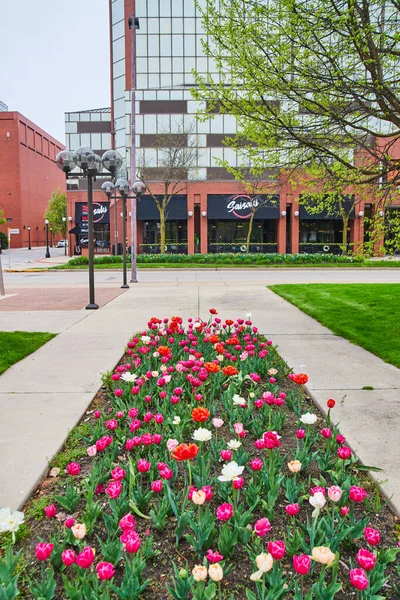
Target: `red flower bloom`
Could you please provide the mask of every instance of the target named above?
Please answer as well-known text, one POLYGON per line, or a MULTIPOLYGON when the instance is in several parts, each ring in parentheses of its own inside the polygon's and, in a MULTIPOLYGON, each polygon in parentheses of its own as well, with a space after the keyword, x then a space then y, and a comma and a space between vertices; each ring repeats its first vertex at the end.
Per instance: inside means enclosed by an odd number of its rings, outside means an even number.
POLYGON ((210 314, 211 314, 215 315, 218 314, 215 308, 210 308, 212 309, 209 309, 210 314))
POLYGON ((293 565, 296 572, 301 575, 305 575, 309 572, 311 565, 311 560, 309 556, 304 554, 299 556, 294 555, 293 558, 293 565))
POLYGON ((327 404, 328 408, 332 409, 332 407, 333 409, 336 403, 334 399, 329 399, 327 402, 327 404))
POLYGON ((275 560, 279 560, 283 558, 284 555, 286 550, 285 544, 282 540, 278 540, 276 541, 268 542, 268 551, 272 556, 275 560))
POLYGON ((167 346, 159 346, 157 350, 160 355, 163 356, 168 356, 171 352, 169 347, 167 346))
POLYGON ((220 340, 219 336, 214 334, 208 337, 208 341, 213 344, 218 344, 218 343, 220 340))
POLYGON ((204 364, 206 370, 210 373, 215 373, 219 371, 220 371, 220 367, 218 364, 210 362, 208 362, 204 364))
POLYGON ((90 568, 90 567, 93 563, 95 558, 95 554, 94 550, 90 547, 85 547, 81 553, 76 557, 76 564, 79 566, 84 569, 90 568))
POLYGON ((192 420, 196 422, 204 422, 208 420, 210 416, 210 412, 207 408, 203 407, 197 407, 192 410, 192 420))
POLYGON ((374 567, 376 563, 376 555, 369 551, 365 549, 360 549, 358 552, 356 557, 359 564, 364 570, 368 571, 374 568, 374 567))
MULTIPOLYGON (((171 454, 172 458, 179 461, 190 460, 196 457, 199 451, 199 447, 193 443, 189 444, 183 443, 178 445, 175 449, 171 454)), ((161 476, 161 471, 160 474, 161 476)))
POLYGON ((224 367, 223 366, 222 371, 225 375, 230 376, 236 375, 240 372, 234 367, 229 365, 229 366, 224 367))
POLYGON ((303 385, 307 383, 308 381, 308 375, 301 373, 300 374, 296 374, 292 376, 292 381, 297 384, 299 385, 303 385))
POLYGON ((111 563, 107 562, 100 562, 96 567, 97 574, 99 579, 102 580, 107 580, 111 579, 114 575, 115 573, 115 569, 113 565, 111 563))
POLYGON ((54 547, 54 544, 40 542, 36 547, 36 552, 35 550, 37 560, 44 561, 42 560, 47 560, 50 556, 54 547))

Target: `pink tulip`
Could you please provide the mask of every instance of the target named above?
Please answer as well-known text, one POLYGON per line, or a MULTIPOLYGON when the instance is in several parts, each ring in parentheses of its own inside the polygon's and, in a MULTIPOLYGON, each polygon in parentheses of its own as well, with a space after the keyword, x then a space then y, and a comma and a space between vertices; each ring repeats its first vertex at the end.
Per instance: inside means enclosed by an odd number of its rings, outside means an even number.
POLYGON ((128 513, 125 516, 120 519, 119 524, 120 529, 124 530, 129 529, 134 529, 135 527, 135 519, 132 514, 128 513))
POLYGON ((69 463, 67 467, 67 472, 69 475, 76 476, 80 473, 81 469, 80 465, 78 463, 74 462, 70 463, 69 463))
POLYGON ((350 582, 355 588, 359 590, 363 590, 367 588, 369 582, 366 574, 364 570, 360 569, 356 569, 350 570, 350 582))
POLYGON ((149 471, 151 467, 151 463, 150 463, 145 459, 139 459, 137 465, 138 471, 141 473, 145 473, 149 471))
POLYGON ((328 439, 332 437, 332 431, 328 428, 324 428, 321 430, 321 434, 324 438, 328 439))
POLYGON ((293 557, 293 564, 295 571, 299 574, 303 576, 307 574, 309 571, 311 567, 311 560, 309 556, 304 554, 303 554, 299 556, 295 555, 293 557))
POLYGON ((296 431, 296 437, 299 439, 303 439, 305 437, 305 433, 306 433, 304 429, 300 429, 296 431))
POLYGON ((63 564, 66 566, 70 566, 75 563, 76 557, 76 555, 74 551, 70 549, 68 549, 63 551, 61 556, 63 564))
POLYGON ((340 512, 342 516, 346 516, 349 513, 350 509, 349 507, 345 506, 344 506, 340 508, 340 512))
POLYGON ((122 485, 120 481, 111 481, 105 490, 105 492, 111 499, 115 499, 116 498, 121 494, 122 490, 122 485))
POLYGON ((285 553, 286 549, 285 544, 283 540, 276 540, 278 541, 273 541, 268 543, 268 551, 276 561, 282 559, 285 553))
POLYGON ((333 502, 338 502, 341 498, 343 493, 342 489, 338 486, 332 486, 327 489, 329 499, 333 502))
POLYGON ((380 532, 375 529, 371 527, 366 527, 364 530, 364 536, 366 540, 371 546, 375 546, 379 544, 380 542, 380 532))
POLYGON ((366 571, 373 569, 376 563, 376 555, 369 551, 365 549, 360 549, 358 552, 356 557, 359 564, 361 568, 362 568, 366 571))
POLYGON ((289 516, 293 516, 297 514, 298 514, 300 509, 299 504, 295 503, 293 504, 287 505, 285 508, 286 512, 289 516))
POLYGON ((338 448, 337 453, 338 457, 342 459, 342 460, 346 460, 350 458, 351 454, 351 450, 350 448, 345 446, 342 446, 338 448))
POLYGON ((254 471, 258 471, 262 469, 263 465, 263 461, 262 460, 258 458, 253 458, 255 459, 250 460, 249 464, 251 469, 254 471))
POLYGON ((75 523, 75 519, 71 518, 67 518, 64 523, 65 527, 69 529, 72 528, 75 523))
POLYGON ((100 562, 96 567, 97 574, 99 579, 102 580, 109 580, 113 577, 115 573, 115 569, 113 565, 111 563, 107 562, 100 562))
POLYGON ((118 466, 111 471, 111 476, 113 480, 118 481, 122 480, 126 475, 126 471, 122 468, 118 466))
POLYGON ((53 504, 46 506, 44 510, 47 518, 53 518, 57 514, 57 510, 54 504, 53 504))
POLYGON ((89 457, 93 457, 96 456, 97 452, 97 450, 96 445, 93 445, 87 448, 87 454, 89 457))
POLYGON ((343 435, 339 434, 336 437, 336 442, 340 445, 344 444, 346 440, 346 439, 343 435))
POLYGON ((121 397, 123 394, 123 389, 119 388, 118 387, 115 391, 114 389, 114 395, 117 397, 121 397))
POLYGON ((221 460, 230 461, 232 458, 232 451, 230 450, 221 450, 220 453, 220 457, 223 459, 221 460))
POLYGON ((101 417, 101 412, 99 410, 95 410, 97 411, 94 411, 94 418, 98 419, 99 418, 101 417))
POLYGON ((233 487, 235 490, 240 489, 244 486, 244 478, 242 477, 235 477, 232 482, 233 483, 233 487))
POLYGON ((278 448, 281 444, 278 437, 277 433, 272 431, 270 432, 265 432, 263 435, 263 439, 265 448, 270 449, 278 448))
POLYGON ((357 486, 351 486, 349 492, 349 498, 354 502, 359 503, 363 502, 366 496, 367 496, 367 492, 362 488, 357 486))
POLYGON ((207 552, 207 553, 206 557, 209 562, 216 563, 220 562, 225 558, 217 551, 213 552, 210 548, 207 552))
POLYGON ((131 530, 126 530, 120 538, 121 542, 125 545, 125 548, 128 553, 136 553, 140 549, 141 541, 139 535, 135 531, 131 530))
POLYGON ((84 569, 88 569, 93 563, 95 558, 95 554, 94 550, 90 547, 85 547, 81 553, 76 557, 76 564, 82 568, 84 569))
POLYGON ((226 503, 224 503, 218 507, 216 511, 216 515, 219 520, 224 521, 228 521, 233 515, 233 508, 232 504, 226 503))
POLYGON ((162 480, 156 480, 151 483, 151 488, 153 492, 157 493, 161 492, 163 488, 163 484, 162 480))
POLYGON ((53 550, 54 546, 54 544, 50 543, 46 543, 40 542, 36 547, 35 552, 37 560, 43 561, 48 559, 50 556, 53 550))
POLYGON ((266 518, 261 518, 255 523, 254 528, 255 533, 260 537, 265 537, 267 533, 271 530, 271 525, 268 519, 266 518))
POLYGON ((254 443, 255 448, 257 449, 261 449, 265 448, 265 444, 263 439, 257 439, 254 443))

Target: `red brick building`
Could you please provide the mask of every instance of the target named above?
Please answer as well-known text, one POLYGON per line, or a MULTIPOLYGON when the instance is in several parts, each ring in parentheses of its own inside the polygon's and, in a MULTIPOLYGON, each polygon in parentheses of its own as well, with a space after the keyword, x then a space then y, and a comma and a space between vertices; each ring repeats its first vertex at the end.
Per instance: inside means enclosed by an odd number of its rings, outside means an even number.
POLYGON ((7 233, 7 229, 19 229, 19 234, 12 235, 11 247, 28 247, 28 227, 30 227, 31 247, 45 246, 45 237, 44 214, 52 193, 58 189, 65 191, 66 187, 64 174, 60 171, 55 162, 55 158, 58 152, 64 149, 63 144, 51 136, 24 116, 17 112, 0 112, 0 197, 0 208, 4 210, 4 217, 8 221, 0 227, 0 231, 7 233))

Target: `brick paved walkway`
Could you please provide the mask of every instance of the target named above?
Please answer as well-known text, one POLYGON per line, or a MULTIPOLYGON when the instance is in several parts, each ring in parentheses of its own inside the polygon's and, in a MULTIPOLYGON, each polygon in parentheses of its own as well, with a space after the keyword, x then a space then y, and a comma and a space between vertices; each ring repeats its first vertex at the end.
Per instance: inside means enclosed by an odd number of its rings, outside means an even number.
MULTIPOLYGON (((89 301, 88 292, 88 288, 76 288, 59 287, 55 288, 7 288, 7 293, 8 297, 0 300, 0 311, 42 311, 47 310, 67 311, 84 309, 89 301)), ((119 288, 108 288, 96 287, 95 298, 96 302, 99 306, 103 306, 126 291, 119 288)))

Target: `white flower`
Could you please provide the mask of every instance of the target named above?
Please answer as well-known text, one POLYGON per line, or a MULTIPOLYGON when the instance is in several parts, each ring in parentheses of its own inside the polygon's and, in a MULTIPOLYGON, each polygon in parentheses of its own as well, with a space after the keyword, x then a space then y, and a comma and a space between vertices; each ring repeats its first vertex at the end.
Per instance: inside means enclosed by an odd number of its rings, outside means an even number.
POLYGON ((190 355, 188 359, 188 360, 192 361, 196 361, 196 357, 192 355, 190 355))
POLYGON ((169 383, 171 380, 171 375, 167 374, 169 375, 165 375, 163 376, 166 383, 169 383))
POLYGON ((162 373, 166 372, 168 369, 169 368, 165 365, 161 365, 160 369, 162 373))
POLYGON ((242 444, 239 440, 233 439, 232 439, 227 443, 227 447, 231 450, 235 450, 239 449, 242 444))
POLYGON ((19 511, 11 512, 10 508, 4 508, 0 510, 0 533, 7 532, 11 532, 13 533, 17 531, 24 521, 24 513, 19 511))
POLYGON ((311 413, 305 413, 305 414, 301 416, 300 420, 303 424, 310 425, 315 424, 315 423, 318 419, 319 418, 315 415, 311 413))
POLYGON ((222 362, 224 360, 224 356, 220 354, 221 355, 217 355, 216 358, 219 362, 222 362))
POLYGON ((159 372, 157 371, 152 371, 151 374, 153 378, 157 378, 159 376, 159 372))
POLYGON ((194 323, 194 327, 197 328, 201 327, 202 325, 201 321, 197 321, 194 323))
POLYGON ((239 466, 236 461, 232 461, 223 466, 221 476, 218 477, 219 480, 223 482, 229 482, 237 477, 241 476, 245 466, 239 466))
POLYGON ((172 422, 173 425, 179 425, 181 421, 181 418, 179 416, 175 416, 172 422))
POLYGON ((149 336, 143 335, 145 336, 141 336, 141 341, 142 341, 144 345, 148 345, 151 339, 149 336))
POLYGON ((312 514, 312 518, 317 517, 321 509, 325 506, 326 502, 325 495, 321 492, 317 492, 312 496, 310 496, 309 501, 309 502, 315 509, 312 514))
POLYGON ((126 382, 132 383, 137 379, 137 375, 129 372, 126 372, 121 375, 121 379, 125 381, 126 382))
POLYGON ((209 441, 211 439, 212 435, 211 431, 205 428, 204 428, 199 427, 201 428, 199 428, 193 432, 192 439, 196 441, 203 442, 209 441))
POLYGON ((159 356, 159 354, 156 350, 153 354, 154 359, 155 358, 158 358, 159 356))
POLYGON ((245 398, 242 397, 237 394, 234 394, 233 399, 233 401, 234 405, 238 405, 242 406, 246 404, 246 402, 245 398))

